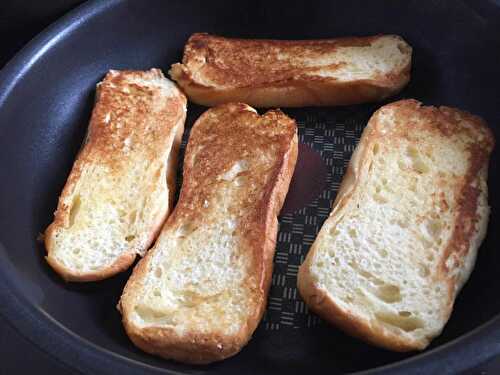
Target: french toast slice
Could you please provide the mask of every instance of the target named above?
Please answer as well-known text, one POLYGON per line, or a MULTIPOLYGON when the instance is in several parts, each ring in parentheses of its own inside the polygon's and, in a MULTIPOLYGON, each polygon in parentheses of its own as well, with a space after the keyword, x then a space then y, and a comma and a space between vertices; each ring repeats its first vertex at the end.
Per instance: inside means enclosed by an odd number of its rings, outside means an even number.
POLYGON ((95 281, 109 277, 128 268, 133 262, 137 255, 143 255, 155 239, 172 206, 176 174, 177 156, 184 127, 187 100, 174 83, 164 77, 160 70, 152 69, 148 71, 109 71, 104 80, 97 85, 96 100, 85 141, 75 161, 59 200, 53 223, 47 229, 45 234, 46 258, 51 267, 68 281, 95 281))
POLYGON ((297 130, 295 122, 278 110, 269 111, 261 116, 247 104, 232 103, 209 109, 196 122, 191 131, 184 160, 183 183, 177 205, 165 224, 155 245, 137 265, 123 292, 119 305, 125 330, 135 345, 147 352, 166 358, 189 363, 207 363, 224 359, 237 353, 247 343, 264 313, 271 276, 278 225, 277 217, 286 195, 297 158, 297 130))
POLYGON ((298 286, 301 295, 311 310, 348 333, 375 345, 397 351, 423 350, 441 332, 451 314, 455 299, 473 269, 478 249, 486 233, 489 213, 487 179, 489 157, 494 145, 494 135, 480 118, 454 108, 444 107, 426 107, 414 100, 403 100, 382 107, 371 118, 353 155, 337 196, 330 216, 323 225, 304 262, 299 269, 298 286))
POLYGON ((346 105, 381 100, 398 92, 408 83, 410 76, 412 48, 399 36, 389 35, 301 41, 232 39, 197 32, 190 37, 185 47, 182 63, 173 64, 169 74, 182 88, 191 101, 204 105, 211 106, 234 101, 240 101, 256 107, 293 107, 346 105))

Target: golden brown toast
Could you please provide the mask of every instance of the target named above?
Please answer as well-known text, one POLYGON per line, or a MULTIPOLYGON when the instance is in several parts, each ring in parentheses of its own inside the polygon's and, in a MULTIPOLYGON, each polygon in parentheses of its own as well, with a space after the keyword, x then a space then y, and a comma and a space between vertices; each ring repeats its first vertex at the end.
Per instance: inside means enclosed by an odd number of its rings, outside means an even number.
POLYGON ((233 39, 199 33, 191 36, 186 44, 182 64, 173 64, 169 74, 179 84, 190 99, 196 103, 209 106, 235 101, 239 101, 258 107, 290 107, 344 105, 381 100, 400 91, 409 82, 412 49, 401 37, 393 35, 298 41, 233 39))
POLYGON ((125 288, 119 304, 123 317, 123 324, 129 337, 142 350, 162 357, 190 363, 207 363, 224 359, 237 353, 247 343, 264 313, 271 278, 273 258, 278 227, 277 217, 286 195, 297 158, 297 131, 295 122, 278 110, 270 111, 259 117, 254 109, 245 104, 231 103, 207 110, 196 122, 191 131, 184 162, 183 182, 178 203, 163 228, 155 245, 135 268, 125 288))
POLYGON ((329 217, 323 225, 299 272, 298 285, 300 293, 310 308, 326 320, 355 336, 375 345, 398 351, 422 350, 439 334, 450 317, 456 296, 472 271, 478 249, 486 233, 489 213, 487 179, 489 157, 494 145, 494 135, 480 118, 454 108, 444 107, 426 107, 414 100, 405 100, 383 106, 371 118, 353 155, 329 217))
POLYGON ((88 129, 87 137, 77 157, 59 200, 53 223, 48 227, 45 236, 48 263, 67 281, 92 281, 106 278, 126 269, 132 264, 137 254, 143 255, 156 237, 171 208, 175 184, 177 156, 184 127, 186 112, 186 98, 170 80, 166 79, 158 68, 147 71, 119 71, 111 70, 97 87, 96 101, 88 129))

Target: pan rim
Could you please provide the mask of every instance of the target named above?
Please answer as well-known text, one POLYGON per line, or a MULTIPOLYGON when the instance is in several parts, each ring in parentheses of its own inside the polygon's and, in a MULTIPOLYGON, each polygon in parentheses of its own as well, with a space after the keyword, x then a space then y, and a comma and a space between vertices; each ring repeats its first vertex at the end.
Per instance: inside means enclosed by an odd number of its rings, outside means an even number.
MULTIPOLYGON (((18 332, 31 343, 56 361, 74 370, 105 371, 112 373, 120 371, 126 374, 143 373, 147 371, 151 373, 182 374, 182 372, 159 367, 129 358, 88 341, 69 329, 29 301, 15 281, 18 279, 16 268, 10 261, 4 247, 0 242, 0 315, 18 332)), ((468 370, 488 361, 500 353, 500 313, 488 321, 455 339, 433 349, 404 360, 360 372, 357 374, 400 373, 410 374, 423 371, 442 370, 456 372, 468 370), (469 358, 467 363, 460 358, 469 358)), ((94 17, 127 1, 125 0, 91 0, 77 7, 45 29, 16 54, 0 71, 0 112, 17 84, 30 69, 39 60, 53 47, 59 42, 94 17)))

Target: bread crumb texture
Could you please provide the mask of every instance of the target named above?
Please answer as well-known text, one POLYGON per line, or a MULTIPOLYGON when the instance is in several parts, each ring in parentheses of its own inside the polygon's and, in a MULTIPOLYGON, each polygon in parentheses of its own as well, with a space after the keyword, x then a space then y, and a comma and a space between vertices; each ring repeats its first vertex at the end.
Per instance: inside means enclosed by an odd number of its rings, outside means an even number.
POLYGON ((65 274, 74 276, 97 273, 112 266, 124 253, 143 254, 151 242, 154 232, 164 219, 169 207, 169 188, 167 184, 167 167, 177 127, 183 128, 186 106, 186 100, 172 82, 165 78, 159 70, 153 69, 147 72, 131 71, 110 71, 98 86, 95 105, 85 141, 75 163, 59 201, 54 222, 47 231, 47 243, 49 262, 64 270, 65 274))
POLYGON ((184 162, 183 183, 178 202, 174 211, 167 221, 156 244, 136 268, 124 291, 121 302, 125 325, 131 338, 144 349, 168 357, 190 362, 208 362, 234 354, 246 343, 262 316, 269 284, 277 225, 276 217, 282 202, 276 203, 274 189, 287 179, 286 189, 292 172, 286 178, 281 172, 296 140, 296 124, 279 111, 269 111, 260 117, 249 105, 233 103, 210 109, 199 118, 191 131, 184 162), (204 347, 210 354, 203 353, 204 347), (179 344, 169 346, 174 341, 179 344))
POLYGON ((493 134, 479 118, 452 108, 423 107, 417 101, 407 100, 382 107, 371 119, 354 154, 331 216, 324 224, 300 273, 314 285, 315 291, 301 289, 306 298, 325 294, 341 313, 357 321, 364 328, 350 329, 355 334, 377 344, 398 350, 421 349, 434 337, 440 333, 450 314, 456 294, 468 278, 474 264, 476 253, 485 233, 489 211, 487 200, 487 178, 488 158, 494 144, 493 134))

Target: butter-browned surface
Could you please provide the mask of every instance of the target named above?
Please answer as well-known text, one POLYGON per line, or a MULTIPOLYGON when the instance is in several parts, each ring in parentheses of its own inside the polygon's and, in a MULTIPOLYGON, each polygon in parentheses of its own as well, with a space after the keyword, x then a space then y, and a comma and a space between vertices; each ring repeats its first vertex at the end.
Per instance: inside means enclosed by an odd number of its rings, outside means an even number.
POLYGON ((184 161, 183 183, 177 205, 165 224, 155 245, 135 269, 124 290, 120 303, 125 329, 132 341, 143 350, 163 357, 191 363, 209 363, 234 355, 247 343, 261 319, 264 312, 271 279, 272 264, 278 227, 277 217, 286 195, 297 158, 297 130, 295 122, 278 110, 270 111, 260 116, 253 108, 241 103, 232 103, 209 109, 196 122, 191 131, 184 161))
POLYGON ((128 160, 127 154, 133 153, 137 145, 147 144, 149 147, 141 147, 141 156, 150 160, 156 159, 170 140, 169 136, 177 122, 171 120, 183 115, 185 99, 181 94, 166 100, 167 91, 162 85, 163 75, 160 70, 153 69, 147 72, 139 71, 110 71, 102 82, 98 85, 96 103, 89 126, 88 135, 85 148, 79 156, 78 163, 94 161, 108 164, 115 169, 126 169, 128 160))
POLYGON ((272 82, 280 82, 293 79, 297 80, 312 75, 323 69, 334 70, 338 68, 338 64, 325 63, 311 64, 311 62, 323 59, 340 47, 347 46, 365 47, 378 37, 356 38, 342 38, 330 40, 300 40, 294 41, 262 40, 230 39, 204 34, 194 34, 189 40, 184 53, 183 64, 195 68, 197 63, 204 62, 203 66, 200 66, 204 74, 212 84, 222 86, 234 86, 241 87, 272 82))
POLYGON ((65 279, 71 281, 90 281, 103 279, 128 268, 138 254, 144 254, 156 236, 171 207, 175 185, 176 162, 186 114, 186 97, 157 68, 146 71, 109 71, 102 82, 97 85, 95 104, 85 139, 60 197, 53 223, 46 229, 45 242, 48 254, 47 261, 65 279), (100 245, 96 242, 112 232, 121 236, 100 245), (95 258, 90 260, 88 253, 95 251, 98 256, 109 257, 105 265, 95 258), (63 260, 70 253, 75 263, 72 267, 63 260), (121 218, 105 216, 118 211, 121 218), (73 239, 61 245, 70 235, 73 239), (103 222, 96 223, 97 218, 103 222), (92 266, 88 262, 96 262, 92 266))
POLYGON ((251 183, 245 184, 237 197, 238 202, 231 203, 235 206, 247 206, 253 210, 251 220, 264 215, 266 209, 269 191, 273 189, 277 173, 283 161, 281 156, 286 154, 290 148, 290 143, 296 133, 295 122, 278 110, 269 111, 261 116, 244 104, 231 104, 214 108, 205 114, 197 121, 204 126, 195 126, 191 132, 184 165, 185 177, 174 219, 179 215, 188 220, 204 220, 199 214, 205 200, 212 200, 217 193, 217 185, 225 182, 219 177, 229 170, 236 161, 245 160, 246 170, 238 174, 239 179, 250 179, 251 183))
POLYGON ((234 39, 199 33, 191 36, 186 44, 182 64, 173 64, 170 74, 183 88, 191 100, 201 104, 212 105, 230 101, 240 100, 254 106, 293 106, 350 104, 381 99, 400 90, 408 82, 411 59, 411 48, 404 40, 397 36, 378 36, 298 41, 234 39), (403 60, 394 62, 394 67, 388 71, 383 71, 377 65, 380 61, 392 57, 380 55, 380 49, 383 43, 391 44, 395 52, 404 57, 403 60))

